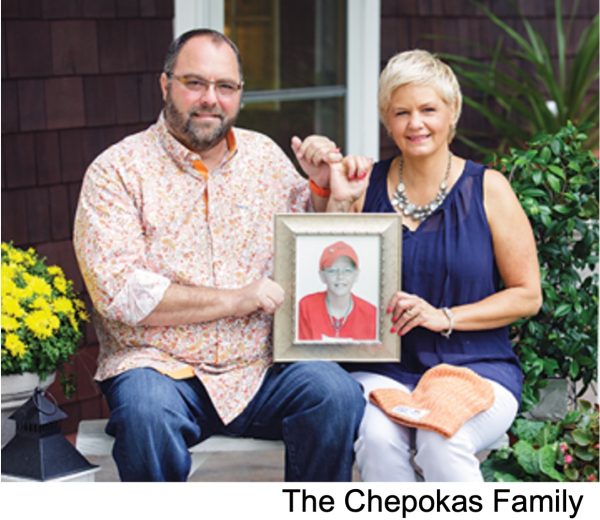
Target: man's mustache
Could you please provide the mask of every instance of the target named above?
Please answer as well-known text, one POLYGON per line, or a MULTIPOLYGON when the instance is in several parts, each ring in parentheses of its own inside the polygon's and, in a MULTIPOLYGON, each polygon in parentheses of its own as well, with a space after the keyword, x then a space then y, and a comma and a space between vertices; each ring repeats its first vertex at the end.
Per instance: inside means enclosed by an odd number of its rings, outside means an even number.
POLYGON ((215 116, 222 120, 224 119, 224 116, 222 112, 218 111, 196 110, 192 110, 188 112, 189 117, 206 116, 215 116))

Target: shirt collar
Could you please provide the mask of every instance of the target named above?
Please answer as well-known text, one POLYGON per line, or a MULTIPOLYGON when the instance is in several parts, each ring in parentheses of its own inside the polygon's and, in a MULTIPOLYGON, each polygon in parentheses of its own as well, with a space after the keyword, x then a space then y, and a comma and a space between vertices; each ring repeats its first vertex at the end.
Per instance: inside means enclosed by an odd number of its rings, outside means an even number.
MULTIPOLYGON (((176 164, 181 171, 188 171, 194 162, 198 161, 202 162, 202 157, 197 153, 190 150, 175 138, 168 129, 163 113, 162 111, 155 126, 158 135, 158 139, 161 145, 167 154, 176 164)), ((226 136, 227 146, 228 150, 222 162, 224 164, 233 158, 237 151, 237 142, 234 129, 230 129, 226 136)))

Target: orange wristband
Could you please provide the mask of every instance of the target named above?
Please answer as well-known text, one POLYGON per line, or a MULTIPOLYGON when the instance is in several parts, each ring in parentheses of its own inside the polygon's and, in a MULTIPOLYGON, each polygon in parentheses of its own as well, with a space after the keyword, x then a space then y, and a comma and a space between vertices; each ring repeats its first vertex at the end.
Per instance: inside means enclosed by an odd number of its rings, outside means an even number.
POLYGON ((311 191, 312 192, 316 195, 323 198, 327 198, 331 195, 331 190, 327 188, 325 188, 318 186, 311 178, 309 181, 309 187, 311 191))

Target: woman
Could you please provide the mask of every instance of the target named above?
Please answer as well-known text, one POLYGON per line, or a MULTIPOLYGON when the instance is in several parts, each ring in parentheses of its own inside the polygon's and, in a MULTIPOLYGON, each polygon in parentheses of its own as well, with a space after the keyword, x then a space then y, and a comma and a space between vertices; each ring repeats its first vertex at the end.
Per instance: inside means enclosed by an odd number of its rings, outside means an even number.
POLYGON ((522 380, 518 361, 512 350, 507 326, 518 318, 534 315, 541 305, 541 289, 534 237, 526 216, 505 177, 498 172, 452 154, 449 147, 460 115, 462 100, 459 86, 452 69, 426 51, 414 50, 394 55, 380 76, 379 107, 381 120, 400 151, 396 157, 376 163, 370 171, 367 190, 349 208, 343 204, 328 209, 362 212, 397 212, 403 215, 402 290, 393 296, 386 310, 391 319, 391 330, 403 338, 401 363, 374 364, 350 367, 368 399, 373 390, 389 387, 411 393, 426 371, 442 364, 469 369, 493 389, 493 404, 484 411, 471 417, 450 438, 426 429, 413 429, 394 422, 375 404, 369 403, 355 444, 357 461, 362 479, 368 481, 415 481, 417 476, 410 462, 411 436, 415 435, 416 462, 427 481, 482 481, 476 454, 508 430, 518 410, 522 380))
POLYGON ((348 244, 342 241, 337 241, 324 248, 319 261, 319 276, 327 290, 304 296, 299 302, 298 321, 298 336, 300 340, 338 341, 342 338, 353 340, 376 340, 377 311, 373 305, 352 293, 352 289, 358 278, 359 272, 359 259, 354 249, 348 244))

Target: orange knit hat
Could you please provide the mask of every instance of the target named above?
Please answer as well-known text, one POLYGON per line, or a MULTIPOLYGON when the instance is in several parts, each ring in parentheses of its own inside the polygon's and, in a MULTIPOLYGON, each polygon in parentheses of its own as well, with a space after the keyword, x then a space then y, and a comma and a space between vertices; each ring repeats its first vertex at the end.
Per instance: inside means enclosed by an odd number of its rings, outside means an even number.
POLYGON ((469 369, 445 364, 440 364, 426 371, 411 394, 399 389, 386 388, 373 390, 370 394, 370 400, 384 411, 393 421, 406 426, 425 429, 437 432, 446 437, 450 437, 470 418, 492 406, 494 399, 493 385, 469 369))

